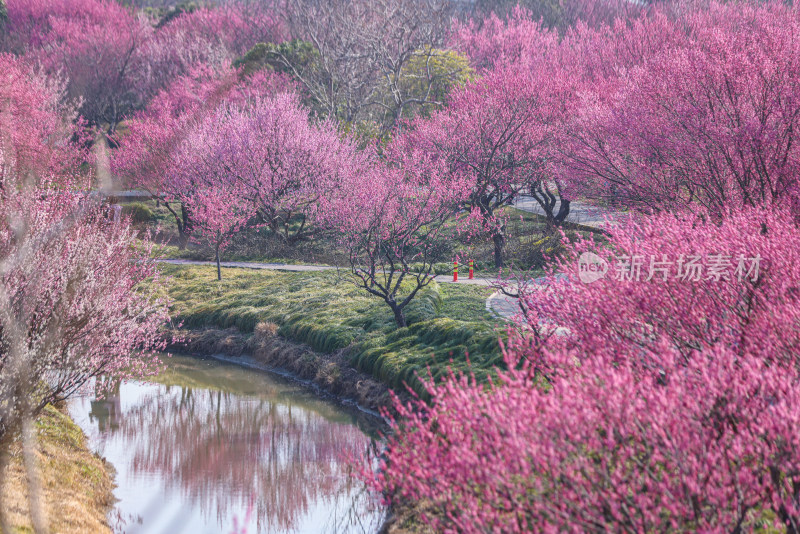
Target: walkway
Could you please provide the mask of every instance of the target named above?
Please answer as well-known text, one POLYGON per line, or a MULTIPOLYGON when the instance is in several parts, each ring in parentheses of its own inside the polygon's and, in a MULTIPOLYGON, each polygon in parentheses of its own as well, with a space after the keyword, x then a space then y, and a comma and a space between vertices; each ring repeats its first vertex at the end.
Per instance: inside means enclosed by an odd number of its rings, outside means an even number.
MULTIPOLYGON (((570 211, 567 221, 595 228, 602 229, 606 227, 606 216, 610 221, 612 225, 625 221, 630 215, 626 213, 613 211, 576 201, 572 201, 570 211)), ((276 270, 299 272, 308 272, 340 269, 336 267, 315 265, 248 262, 235 262, 227 261, 221 263, 221 267, 232 268, 242 268, 276 270)), ((486 301, 486 310, 500 318, 507 320, 520 312, 516 298, 507 296, 498 290, 488 297, 486 301)), ((537 202, 530 196, 521 195, 514 203, 514 208, 544 216, 543 211, 537 202)), ((461 284, 482 285, 492 288, 496 282, 496 278, 460 278, 457 283, 461 284)), ((216 262, 175 259, 158 261, 165 263, 181 265, 203 265, 214 266, 216 262)), ((439 275, 434 278, 438 283, 453 283, 451 275, 439 275)))
MULTIPOLYGON (((240 268, 274 270, 297 272, 310 272, 343 269, 338 267, 316 265, 248 262, 225 261, 220 263, 221 267, 230 268, 240 268)), ((519 309, 514 298, 503 295, 499 290, 487 297, 486 310, 506 320, 518 313, 519 309)), ((492 287, 497 280, 493 278, 460 278, 458 282, 453 282, 450 275, 438 275, 433 278, 440 283, 451 283, 475 285, 481 285, 492 287)), ((216 266, 216 262, 179 259, 162 259, 158 262, 176 265, 191 265, 216 266)))
MULTIPOLYGON (((570 205, 570 211, 566 221, 598 229, 604 229, 606 226, 606 218, 608 218, 613 225, 625 222, 630 215, 626 212, 616 211, 601 207, 594 206, 578 201, 572 201, 570 205)), ((514 207, 520 210, 544 216, 544 212, 536 200, 532 197, 524 195, 520 195, 514 203, 514 207)))

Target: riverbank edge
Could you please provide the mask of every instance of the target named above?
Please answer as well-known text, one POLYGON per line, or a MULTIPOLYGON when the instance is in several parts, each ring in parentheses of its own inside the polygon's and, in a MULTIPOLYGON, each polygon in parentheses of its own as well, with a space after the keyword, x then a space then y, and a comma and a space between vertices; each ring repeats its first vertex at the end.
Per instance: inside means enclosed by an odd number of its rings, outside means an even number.
MULTIPOLYGON (((37 418, 37 450, 36 455, 45 506, 51 532, 57 533, 78 532, 111 533, 109 515, 116 501, 114 493, 116 471, 111 464, 90 449, 87 436, 71 417, 63 404, 57 407, 48 405, 37 418)), ((3 502, 10 520, 12 532, 32 532, 27 500, 27 489, 19 442, 12 451, 11 461, 2 477, 0 487, 4 497, 3 502)))
MULTIPOLYGON (((167 345, 166 351, 183 354, 209 356, 225 356, 235 363, 237 358, 246 358, 272 371, 312 385, 320 390, 325 396, 329 396, 344 404, 355 404, 359 409, 381 415, 384 411, 392 412, 391 387, 350 365, 349 348, 341 349, 329 354, 317 352, 307 345, 286 339, 276 334, 277 327, 269 323, 260 323, 252 334, 244 333, 234 327, 223 329, 211 327, 195 329, 171 329, 168 334, 172 341, 167 345)), ((402 392, 397 395, 403 400, 408 400, 408 393, 402 392)))
MULTIPOLYGON (((393 411, 389 386, 354 368, 349 364, 348 349, 342 349, 331 354, 324 354, 315 351, 306 345, 277 336, 273 327, 257 327, 254 334, 245 334, 235 328, 222 329, 210 327, 199 329, 174 329, 169 332, 173 340, 167 347, 166 351, 182 354, 208 356, 225 356, 227 361, 235 363, 237 358, 247 358, 275 372, 313 385, 326 395, 346 404, 355 403, 360 409, 372 412, 393 411)), ((422 528, 416 519, 422 507, 412 503, 406 503, 401 506, 392 506, 379 534, 421 534, 431 532, 422 528)), ((404 401, 410 397, 407 393, 397 394, 404 401)))

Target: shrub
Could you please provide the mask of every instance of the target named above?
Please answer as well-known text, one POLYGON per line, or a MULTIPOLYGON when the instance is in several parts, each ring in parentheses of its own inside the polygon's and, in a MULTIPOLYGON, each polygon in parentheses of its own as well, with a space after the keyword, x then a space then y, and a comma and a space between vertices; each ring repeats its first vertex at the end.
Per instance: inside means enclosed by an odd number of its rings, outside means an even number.
POLYGON ((147 224, 153 221, 155 217, 151 209, 147 205, 137 202, 122 205, 122 215, 130 218, 131 222, 136 225, 142 225, 147 224))

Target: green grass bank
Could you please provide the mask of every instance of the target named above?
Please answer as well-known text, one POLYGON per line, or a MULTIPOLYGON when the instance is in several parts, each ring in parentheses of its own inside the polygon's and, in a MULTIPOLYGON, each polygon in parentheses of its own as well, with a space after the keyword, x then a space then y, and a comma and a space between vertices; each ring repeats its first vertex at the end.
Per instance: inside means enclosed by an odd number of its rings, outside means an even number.
POLYGON ((217 281, 214 267, 161 265, 162 272, 169 277, 166 288, 174 301, 173 314, 175 321, 187 329, 236 327, 245 334, 252 333, 259 322, 271 322, 278 326, 278 335, 289 340, 306 344, 318 352, 328 354, 347 348, 351 365, 395 389, 402 389, 404 382, 421 391, 416 375, 426 375, 429 367, 434 378, 442 377, 450 366, 456 371, 473 371, 478 378, 483 378, 502 362, 497 338, 505 334, 505 327, 485 309, 485 299, 494 290, 482 286, 434 284, 419 294, 407 309, 408 327, 397 329, 390 309, 378 298, 370 296, 353 285, 347 272, 288 272, 229 268, 223 270, 223 281, 217 281))

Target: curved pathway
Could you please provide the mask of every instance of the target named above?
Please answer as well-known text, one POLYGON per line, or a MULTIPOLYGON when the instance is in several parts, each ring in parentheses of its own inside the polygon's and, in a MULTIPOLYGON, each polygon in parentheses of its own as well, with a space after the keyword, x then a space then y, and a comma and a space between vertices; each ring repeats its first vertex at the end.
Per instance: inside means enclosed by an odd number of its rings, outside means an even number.
MULTIPOLYGON (((566 220, 569 222, 601 230, 607 227, 610 222, 611 226, 625 222, 630 215, 628 212, 622 212, 595 206, 579 201, 572 201, 570 204, 570 211, 566 220)), ((513 204, 514 208, 539 215, 544 217, 544 212, 538 203, 533 197, 525 195, 519 195, 513 204)))
MULTIPOLYGON (((292 264, 232 261, 224 261, 219 264, 226 268, 240 268, 302 272, 310 272, 343 269, 339 267, 306 264, 292 264)), ((500 291, 496 291, 486 299, 486 310, 507 321, 520 311, 515 298, 504 295, 500 291)), ((496 278, 476 278, 472 279, 462 278, 457 282, 453 282, 451 276, 438 275, 433 278, 440 283, 453 283, 458 284, 481 285, 491 287, 496 283, 496 278)), ((179 259, 161 259, 157 262, 178 265, 193 265, 216 266, 216 262, 179 259)))

